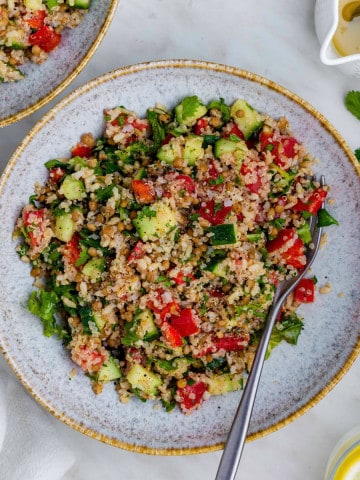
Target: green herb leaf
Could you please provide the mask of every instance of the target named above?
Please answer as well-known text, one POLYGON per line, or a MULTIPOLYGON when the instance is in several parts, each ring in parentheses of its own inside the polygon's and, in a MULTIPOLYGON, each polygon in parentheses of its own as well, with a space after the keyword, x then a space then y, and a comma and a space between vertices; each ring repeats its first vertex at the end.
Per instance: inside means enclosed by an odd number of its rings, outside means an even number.
POLYGON ((332 225, 339 225, 339 222, 333 217, 330 214, 326 209, 320 209, 318 213, 318 226, 320 227, 324 227, 332 225))
POLYGON ((170 287, 172 284, 171 280, 168 277, 164 276, 160 275, 162 276, 157 277, 155 281, 155 283, 163 283, 166 287, 170 287))
POLYGON ((360 148, 357 148, 354 152, 356 158, 360 163, 360 148))
POLYGON ((92 323, 95 327, 96 325, 94 318, 94 313, 90 305, 86 304, 78 309, 79 315, 83 326, 84 332, 85 333, 91 335, 90 323, 92 323))
MULTIPOLYGON (((28 302, 28 307, 30 312, 40 318, 43 324, 44 330, 44 336, 51 337, 54 333, 61 337, 61 328, 56 322, 54 315, 59 309, 60 300, 56 293, 52 291, 48 292, 43 290, 33 291, 30 295, 28 302)), ((64 332, 64 335, 68 332, 64 332)))
POLYGON ((360 91, 356 91, 352 90, 353 91, 350 91, 346 94, 344 102, 346 107, 349 112, 353 114, 356 118, 360 120, 360 91))
POLYGON ((230 108, 229 106, 225 104, 225 102, 223 98, 218 99, 220 100, 214 100, 210 103, 207 106, 208 110, 215 109, 219 110, 221 112, 222 120, 225 124, 226 123, 230 120, 230 108))

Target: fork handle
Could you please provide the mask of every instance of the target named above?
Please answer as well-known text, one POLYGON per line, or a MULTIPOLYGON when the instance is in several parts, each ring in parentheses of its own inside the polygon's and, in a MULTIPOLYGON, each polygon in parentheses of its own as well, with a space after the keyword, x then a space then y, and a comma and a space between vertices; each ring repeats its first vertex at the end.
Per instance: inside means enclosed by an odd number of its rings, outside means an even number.
POLYGON ((226 443, 216 476, 216 480, 231 480, 235 477, 245 442, 252 412, 264 362, 267 349, 275 322, 282 305, 283 301, 274 301, 268 315, 267 321, 256 352, 251 370, 247 379, 245 387, 226 443))

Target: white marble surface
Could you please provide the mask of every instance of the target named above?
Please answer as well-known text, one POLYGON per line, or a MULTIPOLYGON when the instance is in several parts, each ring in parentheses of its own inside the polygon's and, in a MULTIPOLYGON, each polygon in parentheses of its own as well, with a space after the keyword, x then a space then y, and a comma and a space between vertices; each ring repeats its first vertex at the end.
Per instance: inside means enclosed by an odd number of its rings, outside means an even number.
MULTIPOLYGON (((121 0, 115 18, 103 42, 90 62, 80 75, 56 101, 77 86, 102 73, 125 65, 159 59, 185 58, 212 61, 248 70, 273 80, 296 93, 314 106, 337 128, 352 149, 360 147, 360 122, 344 109, 343 98, 348 90, 360 90, 360 79, 345 76, 333 67, 322 66, 319 59, 319 48, 314 25, 314 0, 292 1, 280 0, 121 0)), ((246 444, 236 480, 254 479, 259 480, 317 480, 323 478, 327 459, 333 446, 343 433, 360 423, 360 360, 358 360, 337 386, 323 400, 304 415, 286 427, 261 439, 246 444)), ((54 419, 54 423, 60 437, 73 448, 77 461, 63 480, 110 480, 114 479, 181 480, 185 477, 195 480, 206 480, 214 478, 221 452, 183 457, 158 457, 138 454, 117 449, 86 437, 54 419)), ((26 119, 0 130, 0 161, 2 171, 19 142, 40 117, 50 108, 50 104, 26 119)))

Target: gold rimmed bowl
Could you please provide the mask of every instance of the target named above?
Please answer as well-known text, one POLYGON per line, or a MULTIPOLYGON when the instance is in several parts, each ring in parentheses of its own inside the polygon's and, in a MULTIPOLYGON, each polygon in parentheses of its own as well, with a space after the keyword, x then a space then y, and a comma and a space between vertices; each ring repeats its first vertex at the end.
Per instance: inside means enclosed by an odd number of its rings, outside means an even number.
POLYGON ((87 64, 101 42, 108 28, 115 13, 119 0, 93 0, 88 12, 84 17, 80 25, 73 29, 64 30, 60 46, 52 52, 49 57, 43 64, 39 65, 29 62, 20 68, 26 77, 20 81, 8 83, 0 83, 0 128, 13 123, 31 114, 48 103, 70 84, 87 64))
POLYGON ((101 395, 94 395, 86 376, 79 372, 73 379, 68 375, 74 367, 67 350, 56 339, 43 337, 41 322, 29 313, 26 306, 32 283, 28 266, 17 258, 12 233, 18 215, 32 193, 35 182, 44 182, 48 173, 43 165, 50 158, 65 157, 86 131, 100 137, 103 129, 103 109, 123 105, 143 116, 147 107, 160 103, 172 108, 185 96, 198 95, 205 103, 222 96, 228 104, 241 96, 258 110, 277 118, 284 115, 288 118, 294 135, 319 161, 315 167, 315 173, 324 175, 331 188, 332 213, 341 225, 328 228, 326 246, 320 250, 313 267, 319 286, 330 282, 333 290, 326 295, 318 295, 315 303, 302 306, 298 312, 304 317, 304 327, 297 346, 282 344, 274 350, 265 365, 249 431, 249 439, 255 439, 278 429, 303 414, 323 398, 347 371, 359 353, 359 335, 360 239, 357 228, 360 223, 360 191, 359 172, 354 156, 342 137, 328 121, 310 105, 293 93, 260 76, 228 66, 198 61, 175 60, 153 62, 130 66, 106 74, 77 89, 48 112, 27 135, 10 160, 0 182, 0 211, 2 222, 0 233, 0 346, 8 362, 25 387, 39 403, 56 417, 77 430, 109 444, 133 451, 164 455, 198 453, 222 448, 242 392, 233 392, 223 396, 213 396, 188 417, 176 409, 169 414, 152 402, 143 403, 135 397, 128 404, 121 404, 112 384, 108 384, 101 395))

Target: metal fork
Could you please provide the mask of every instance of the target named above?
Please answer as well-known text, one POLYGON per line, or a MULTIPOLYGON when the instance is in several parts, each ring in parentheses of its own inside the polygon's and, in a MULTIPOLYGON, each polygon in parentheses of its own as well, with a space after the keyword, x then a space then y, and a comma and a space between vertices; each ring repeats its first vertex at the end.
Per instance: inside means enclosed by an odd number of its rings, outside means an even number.
MULTIPOLYGON (((307 261, 303 270, 298 275, 280 283, 275 293, 273 302, 268 314, 267 321, 256 352, 251 370, 247 379, 245 387, 229 434, 226 443, 215 480, 230 480, 234 479, 242 453, 247 434, 254 403, 260 379, 261 373, 272 331, 281 308, 287 297, 294 289, 306 273, 312 264, 318 251, 321 237, 321 229, 318 225, 317 215, 313 215, 310 221, 310 228, 312 236, 311 249, 309 246, 306 253, 307 261)), ((320 185, 325 186, 325 177, 321 176, 320 181, 320 185)))

